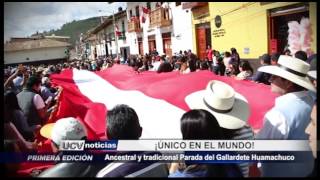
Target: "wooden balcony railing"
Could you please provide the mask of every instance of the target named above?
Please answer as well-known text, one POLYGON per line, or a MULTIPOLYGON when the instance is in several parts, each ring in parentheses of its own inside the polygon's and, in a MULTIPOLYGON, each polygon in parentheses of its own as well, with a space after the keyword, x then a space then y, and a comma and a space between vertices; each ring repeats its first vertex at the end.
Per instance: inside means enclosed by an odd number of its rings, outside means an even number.
POLYGON ((142 30, 142 28, 140 26, 140 22, 138 18, 133 17, 129 22, 128 20, 128 32, 141 32, 142 30))
POLYGON ((159 7, 151 12, 150 17, 150 28, 157 27, 163 27, 168 26, 172 24, 172 20, 170 19, 169 18, 169 9, 161 7, 159 7))

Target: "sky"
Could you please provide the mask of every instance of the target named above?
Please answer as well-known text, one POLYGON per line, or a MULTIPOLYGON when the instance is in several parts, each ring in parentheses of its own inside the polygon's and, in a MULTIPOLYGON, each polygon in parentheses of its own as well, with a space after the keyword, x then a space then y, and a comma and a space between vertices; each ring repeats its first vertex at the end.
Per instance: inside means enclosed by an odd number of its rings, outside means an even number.
POLYGON ((26 37, 36 32, 43 32, 44 30, 48 31, 52 29, 58 29, 64 24, 71 21, 76 20, 80 20, 98 16, 107 16, 112 14, 112 10, 117 11, 119 7, 126 8, 126 2, 117 2, 109 4, 108 2, 4 2, 4 42, 9 41, 11 37, 26 37))

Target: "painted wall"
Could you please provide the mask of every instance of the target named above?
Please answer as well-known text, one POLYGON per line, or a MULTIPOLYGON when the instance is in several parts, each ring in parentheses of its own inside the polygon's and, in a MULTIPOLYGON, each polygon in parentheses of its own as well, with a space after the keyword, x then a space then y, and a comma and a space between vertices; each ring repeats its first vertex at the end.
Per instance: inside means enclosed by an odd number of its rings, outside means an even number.
POLYGON ((193 47, 192 52, 196 54, 197 54, 197 42, 195 32, 196 34, 195 28, 197 23, 198 24, 204 23, 211 22, 212 17, 212 13, 211 6, 212 6, 209 2, 209 16, 204 17, 199 19, 194 19, 193 12, 192 15, 192 41, 193 47))
POLYGON ((182 5, 176 6, 175 2, 171 3, 170 4, 170 8, 172 9, 172 13, 173 19, 172 17, 173 29, 173 33, 172 31, 173 36, 171 38, 172 46, 172 50, 173 54, 176 52, 187 50, 193 48, 192 37, 192 20, 191 16, 192 14, 191 10, 184 10, 182 9, 182 5))
POLYGON ((127 36, 126 34, 127 38, 127 42, 130 47, 130 53, 133 54, 139 54, 138 43, 138 37, 136 33, 132 32, 128 33, 130 32, 126 32, 127 36))
POLYGON ((47 60, 62 59, 66 57, 65 52, 65 47, 54 47, 52 48, 43 48, 28 50, 19 51, 7 52, 4 53, 4 64, 22 63, 27 62, 39 61, 43 60, 43 61, 47 60), (26 60, 26 58, 29 58, 29 60, 26 60))
POLYGON ((116 23, 119 28, 119 29, 122 33, 123 30, 122 27, 122 22, 123 20, 125 27, 125 31, 124 29, 126 38, 125 40, 120 39, 122 40, 118 39, 118 53, 120 53, 120 48, 123 47, 127 47, 131 44, 128 41, 128 23, 126 15, 125 17, 119 18, 121 19, 116 19, 116 23))
POLYGON ((312 31, 312 37, 313 41, 311 47, 312 49, 316 54, 317 50, 317 6, 316 8, 317 4, 316 2, 310 2, 309 5, 309 11, 310 11, 309 15, 311 23, 313 33, 312 31))

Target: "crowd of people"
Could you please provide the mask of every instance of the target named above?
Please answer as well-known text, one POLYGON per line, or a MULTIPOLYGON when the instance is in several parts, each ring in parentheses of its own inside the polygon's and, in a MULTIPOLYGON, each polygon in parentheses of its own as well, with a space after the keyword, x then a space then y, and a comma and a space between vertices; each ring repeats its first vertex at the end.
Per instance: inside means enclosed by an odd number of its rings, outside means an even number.
MULTIPOLYGON (((191 110, 181 116, 181 132, 184 139, 199 139, 213 140, 217 139, 240 140, 266 139, 271 140, 305 140, 310 139, 312 154, 305 153, 302 158, 307 161, 300 163, 260 163, 261 177, 286 176, 313 176, 317 168, 313 166, 316 155, 316 90, 316 55, 308 56, 304 51, 299 51, 292 55, 287 50, 283 56, 278 53, 264 54, 259 57, 261 67, 254 71, 247 59, 242 61, 235 47, 222 53, 208 46, 205 59, 201 60, 190 50, 176 53, 171 57, 164 54, 159 55, 156 50, 149 54, 135 56, 131 55, 127 60, 109 57, 92 61, 86 60, 77 60, 48 65, 20 65, 13 67, 8 66, 4 70, 4 107, 5 147, 7 151, 24 152, 37 152, 37 142, 36 136, 38 133, 51 140, 53 152, 58 152, 61 140, 87 139, 86 128, 80 121, 73 117, 66 117, 52 124, 46 124, 48 120, 57 107, 57 101, 63 89, 62 87, 52 87, 50 78, 51 74, 58 74, 64 70, 76 68, 80 70, 99 71, 110 68, 115 64, 125 64, 131 67, 138 73, 145 71, 153 71, 160 73, 175 71, 185 74, 203 70, 207 70, 217 75, 226 76, 239 80, 246 80, 269 85, 272 92, 279 94, 272 109, 265 114, 263 127, 255 133, 247 122, 249 115, 248 105, 232 87, 222 82, 213 80, 208 83, 210 93, 216 93, 217 102, 227 101, 220 106, 227 105, 231 107, 221 107, 206 101, 206 94, 195 95, 186 100, 191 110), (235 94, 231 97, 222 97, 226 94, 235 94), (222 109, 231 109, 226 112, 222 109), (229 93, 219 93, 221 91, 229 93)), ((163 164, 124 163, 120 165, 110 164, 97 164, 59 163, 41 173, 40 177, 92 176, 97 177, 117 177, 146 176, 146 169, 154 169, 148 176, 175 177, 250 177, 249 168, 257 164, 248 163, 230 164, 190 164, 186 162, 163 164)), ((108 112, 105 120, 107 125, 106 133, 108 138, 118 140, 127 139, 138 140, 143 130, 139 123, 139 118, 133 108, 123 104, 116 106, 108 112)), ((10 168, 12 174, 16 168, 10 168)))

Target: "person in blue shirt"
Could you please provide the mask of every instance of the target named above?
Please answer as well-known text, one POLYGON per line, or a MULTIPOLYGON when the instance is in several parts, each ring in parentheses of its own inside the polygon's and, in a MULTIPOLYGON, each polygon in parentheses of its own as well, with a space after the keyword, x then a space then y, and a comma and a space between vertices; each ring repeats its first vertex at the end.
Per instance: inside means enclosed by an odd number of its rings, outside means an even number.
MULTIPOLYGON (((265 66, 258 69, 260 71, 272 74, 270 79, 271 85, 271 91, 280 95, 280 96, 276 98, 274 107, 265 114, 263 126, 256 136, 256 139, 271 140, 308 140, 308 136, 305 132, 305 130, 310 121, 310 115, 314 101, 307 90, 315 92, 316 90, 314 86, 308 78, 307 75, 310 65, 302 60, 289 56, 282 55, 279 59, 278 66, 265 66)), ((261 163, 261 172, 263 177, 305 177, 311 173, 314 164, 311 150, 302 154, 292 152, 296 159, 303 159, 303 162, 281 163, 261 163)))

